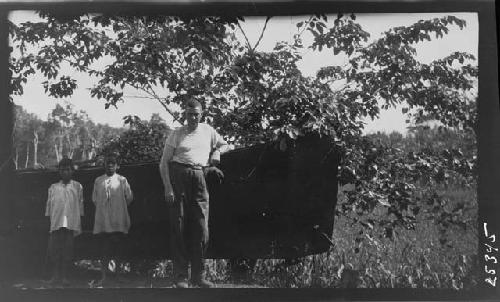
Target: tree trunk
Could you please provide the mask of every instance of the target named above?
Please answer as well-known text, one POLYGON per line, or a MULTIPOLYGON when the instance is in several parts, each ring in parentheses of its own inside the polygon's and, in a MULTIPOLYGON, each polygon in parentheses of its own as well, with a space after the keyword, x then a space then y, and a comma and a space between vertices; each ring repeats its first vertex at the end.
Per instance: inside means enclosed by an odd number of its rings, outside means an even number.
POLYGON ((87 157, 88 157, 88 160, 92 160, 95 156, 96 152, 95 153, 96 148, 96 144, 94 139, 92 139, 90 143, 90 145, 87 157))
POLYGON ((59 130, 58 134, 55 138, 55 142, 54 146, 56 157, 57 163, 59 163, 63 156, 64 146, 63 138, 64 134, 61 130, 59 130))
POLYGON ((19 151, 17 146, 16 145, 15 152, 15 157, 14 162, 16 171, 18 169, 18 165, 19 151))
POLYGON ((56 143, 55 142, 54 146, 56 157, 57 163, 59 163, 61 159, 61 155, 59 151, 58 144, 56 143))
POLYGON ((73 153, 74 149, 71 143, 70 137, 69 134, 66 134, 65 136, 66 142, 68 146, 67 157, 71 159, 73 158, 73 153))
POLYGON ((92 160, 95 156, 95 150, 92 146, 90 150, 88 153, 88 160, 92 160))
POLYGON ((82 144, 80 148, 81 150, 81 156, 80 160, 83 161, 87 161, 89 159, 88 156, 90 152, 90 147, 85 145, 86 144, 82 144))
POLYGON ((28 166, 29 160, 29 152, 30 148, 29 147, 30 145, 28 141, 26 145, 27 146, 26 151, 26 155, 25 168, 29 167, 28 166))
POLYGON ((35 130, 34 132, 34 137, 33 142, 34 146, 33 157, 33 167, 36 168, 38 164, 37 159, 37 153, 39 140, 38 139, 38 134, 35 130))

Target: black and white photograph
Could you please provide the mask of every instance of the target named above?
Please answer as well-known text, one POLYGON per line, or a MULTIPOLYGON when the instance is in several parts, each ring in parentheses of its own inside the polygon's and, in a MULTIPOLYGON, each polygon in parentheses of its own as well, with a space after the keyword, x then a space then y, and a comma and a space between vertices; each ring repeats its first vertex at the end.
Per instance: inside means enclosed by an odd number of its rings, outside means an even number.
POLYGON ((279 14, 147 14, 133 13, 52 11, 40 9, 11 10, 8 14, 8 91, 12 122, 8 156, 0 169, 9 172, 9 198, 2 201, 2 261, 2 287, 17 291, 140 289, 242 288, 247 289, 385 289, 475 291, 481 288, 496 288, 496 250, 494 230, 480 217, 479 178, 480 19, 478 12, 355 12, 338 11, 279 14))

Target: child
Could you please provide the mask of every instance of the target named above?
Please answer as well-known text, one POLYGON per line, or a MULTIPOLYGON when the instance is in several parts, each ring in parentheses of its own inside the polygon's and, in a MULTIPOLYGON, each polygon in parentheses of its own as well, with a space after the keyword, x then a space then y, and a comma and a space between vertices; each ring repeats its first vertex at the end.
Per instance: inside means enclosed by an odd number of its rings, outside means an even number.
POLYGON ((111 256, 121 256, 123 249, 122 244, 125 236, 128 232, 130 227, 130 219, 127 206, 132 202, 133 196, 130 186, 126 178, 116 173, 118 166, 117 156, 113 155, 107 155, 104 162, 105 170, 105 174, 96 179, 94 185, 92 198, 96 208, 93 233, 100 237, 102 250, 101 269, 101 279, 98 284, 101 285, 106 281, 106 271, 111 256))
POLYGON ((74 241, 74 236, 81 234, 81 216, 83 216, 83 192, 82 185, 78 182, 71 179, 75 168, 70 158, 63 158, 58 165, 59 174, 61 179, 58 183, 52 184, 49 189, 45 215, 50 217, 50 232, 48 246, 48 254, 50 262, 52 266, 52 278, 47 282, 54 284, 61 281, 64 286, 70 285, 67 276, 67 269, 72 260, 74 241))

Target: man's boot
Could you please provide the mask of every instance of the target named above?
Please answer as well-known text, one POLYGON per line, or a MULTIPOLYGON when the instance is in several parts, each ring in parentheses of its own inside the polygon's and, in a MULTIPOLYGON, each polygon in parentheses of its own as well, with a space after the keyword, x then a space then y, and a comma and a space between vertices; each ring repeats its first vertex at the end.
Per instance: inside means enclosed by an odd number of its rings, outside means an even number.
POLYGON ((213 288, 215 287, 214 283, 211 282, 202 277, 196 277, 198 278, 191 279, 191 283, 195 286, 197 286, 203 288, 213 288))
POLYGON ((187 288, 189 287, 188 283, 186 279, 178 279, 175 284, 175 287, 178 288, 187 288))
POLYGON ((193 258, 191 265, 191 284, 202 288, 212 288, 216 286, 211 282, 205 279, 205 270, 204 259, 200 257, 193 257, 192 260, 193 258))
POLYGON ((190 280, 192 285, 203 288, 212 288, 216 286, 211 282, 205 279, 205 275, 203 261, 199 262, 192 266, 191 274, 191 278, 190 280), (196 264, 200 264, 198 263, 202 263, 202 265, 196 265, 196 264))

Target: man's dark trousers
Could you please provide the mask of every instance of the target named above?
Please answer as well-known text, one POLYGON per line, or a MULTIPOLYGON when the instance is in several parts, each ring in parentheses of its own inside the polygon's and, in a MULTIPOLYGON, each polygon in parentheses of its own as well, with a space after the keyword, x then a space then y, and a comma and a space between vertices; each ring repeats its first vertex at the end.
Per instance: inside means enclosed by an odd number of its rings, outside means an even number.
POLYGON ((169 207, 169 217, 170 225, 169 244, 173 263, 174 277, 179 280, 188 279, 188 264, 191 263, 191 280, 201 280, 204 276, 204 258, 208 241, 208 216, 209 208, 208 204, 209 198, 208 192, 202 168, 173 162, 169 163, 170 179, 173 188, 175 199, 174 204, 169 207))

